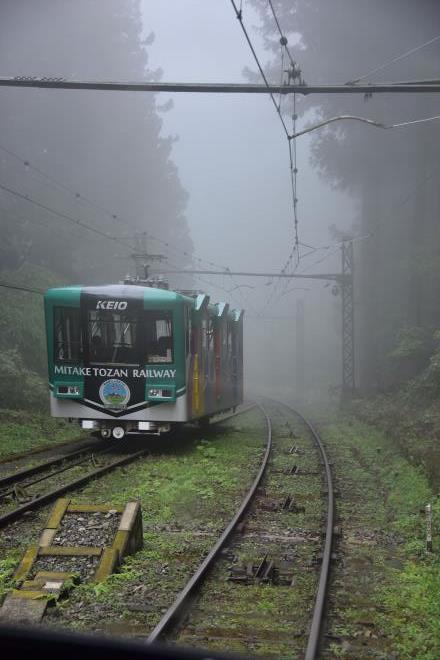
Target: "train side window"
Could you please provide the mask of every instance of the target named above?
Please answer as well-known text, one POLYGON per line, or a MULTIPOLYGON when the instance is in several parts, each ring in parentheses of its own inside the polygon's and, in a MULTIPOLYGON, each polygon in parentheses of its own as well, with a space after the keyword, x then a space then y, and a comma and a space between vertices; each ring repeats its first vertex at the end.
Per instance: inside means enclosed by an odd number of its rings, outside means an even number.
POLYGON ((144 323, 146 338, 146 363, 173 363, 174 359, 173 324, 171 311, 148 311, 144 313, 144 323))
POLYGON ((83 356, 83 352, 80 321, 80 309, 65 307, 54 307, 54 360, 64 362, 78 362, 82 360, 83 356))

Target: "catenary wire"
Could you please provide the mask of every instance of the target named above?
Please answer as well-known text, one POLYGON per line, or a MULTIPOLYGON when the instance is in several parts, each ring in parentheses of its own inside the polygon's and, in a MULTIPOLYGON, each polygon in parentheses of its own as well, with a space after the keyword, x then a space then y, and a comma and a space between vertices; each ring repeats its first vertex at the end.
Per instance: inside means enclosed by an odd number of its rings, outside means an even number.
POLYGON ((51 213, 65 220, 83 228, 95 234, 119 244, 124 247, 132 249, 130 245, 111 235, 89 225, 78 219, 54 209, 33 199, 29 196, 21 193, 1 183, 0 184, 0 189, 14 196, 51 213))
MULTIPOLYGON (((242 9, 238 10, 235 0, 230 0, 241 28, 245 37, 266 87, 269 89, 270 87, 269 83, 251 40, 248 32, 243 22, 243 14, 242 9)), ((270 97, 274 106, 281 123, 287 138, 289 135, 288 129, 274 95, 271 91, 270 93, 270 97)))
POLYGON ((279 33, 281 42, 284 47, 290 61, 293 70, 297 70, 297 65, 294 59, 291 54, 289 47, 288 49, 288 44, 287 39, 282 31, 280 23, 274 8, 272 0, 267 0, 270 7, 275 23, 279 33))
POLYGON ((367 78, 373 74, 383 70, 393 64, 404 59, 426 47, 439 40, 440 38, 440 34, 429 40, 390 60, 370 71, 362 76, 350 81, 345 84, 349 85, 353 85, 367 78))
MULTIPOLYGON (((81 201, 86 203, 105 214, 114 221, 123 219, 120 215, 113 212, 104 206, 73 189, 57 178, 48 174, 40 168, 32 164, 29 159, 25 159, 7 147, 0 145, 0 150, 22 163, 26 169, 33 170, 41 176, 45 178, 49 185, 51 185, 68 193, 77 201, 81 201)), ((173 247, 172 242, 160 238, 148 232, 140 232, 140 235, 144 235, 160 244, 170 247, 179 253, 196 261, 226 270, 228 270, 228 267, 200 257, 182 249, 173 247)))
MULTIPOLYGON (((295 230, 295 243, 298 262, 300 258, 299 251, 298 227, 297 206, 298 199, 297 192, 297 159, 296 144, 294 140, 293 151, 289 140, 289 156, 291 175, 291 181, 293 200, 293 205, 295 230)), ((299 77, 301 83, 300 72, 288 46, 288 41, 282 29, 276 12, 272 0, 267 0, 280 36, 280 41, 283 51, 285 50, 289 59, 291 66, 291 70, 288 74, 294 79, 299 77)), ((292 128, 292 132, 296 134, 296 122, 297 118, 296 103, 296 95, 294 92, 293 97, 292 128)), ((289 254, 288 262, 291 259, 289 254)))
POLYGON ((43 295, 45 291, 38 289, 23 286, 8 284, 10 283, 2 282, 0 280, 0 287, 8 289, 15 290, 43 295))
POLYGON ((387 124, 363 117, 352 115, 338 115, 312 125, 300 131, 292 133, 289 138, 290 141, 296 142, 296 138, 309 133, 320 128, 324 127, 329 124, 338 121, 351 120, 365 123, 374 127, 386 130, 398 128, 410 125, 419 124, 428 122, 440 119, 440 115, 419 119, 392 124, 387 124))
MULTIPOLYGON (((297 207, 296 178, 297 171, 296 160, 296 145, 292 148, 288 129, 281 112, 281 107, 277 103, 273 93, 270 93, 270 97, 281 122, 284 131, 288 140, 290 174, 292 193, 292 199, 294 218, 294 245, 283 267, 280 272, 285 272, 291 262, 296 250, 299 263, 299 249, 298 228, 297 207)), ((253 56, 264 82, 267 88, 269 88, 269 83, 260 62, 248 32, 243 22, 243 15, 241 5, 239 10, 234 0, 230 0, 239 23, 253 56)), ((300 74, 287 46, 287 40, 282 31, 272 3, 270 3, 276 24, 281 36, 280 43, 285 48, 290 60, 292 68, 291 75, 295 76, 300 74)), ((292 120, 296 123, 296 104, 292 116, 292 120)), ((271 294, 263 307, 266 308, 270 301, 271 294)), ((275 288, 276 290, 278 281, 278 279, 275 288)))

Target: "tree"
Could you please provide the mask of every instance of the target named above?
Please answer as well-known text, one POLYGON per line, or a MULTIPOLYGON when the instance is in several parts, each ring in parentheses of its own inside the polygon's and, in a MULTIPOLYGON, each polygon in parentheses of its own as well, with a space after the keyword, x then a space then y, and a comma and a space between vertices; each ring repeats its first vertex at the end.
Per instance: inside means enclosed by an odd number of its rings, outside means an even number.
MULTIPOLYGON (((94 92, 42 91, 19 89, 1 89, 0 96, 2 106, 0 143, 68 186, 72 193, 54 185, 9 155, 1 152, 0 181, 42 203, 111 235, 132 237, 135 232, 149 231, 166 241, 170 239, 189 253, 192 247, 184 214, 187 196, 180 183, 176 168, 171 158, 172 139, 162 135, 162 125, 154 95, 116 94, 94 92), (83 198, 93 200, 98 206, 86 203, 83 198)), ((88 79, 125 79, 140 80, 160 77, 161 72, 149 70, 146 47, 151 40, 143 39, 140 0, 108 0, 104 3, 91 0, 60 1, 40 0, 30 3, 25 0, 6 0, 0 7, 0 53, 3 73, 13 75, 23 74, 88 79)), ((2 227, 7 228, 8 240, 24 246, 22 253, 29 260, 71 278, 94 282, 118 279, 127 271, 130 248, 119 245, 35 206, 3 192, 0 198, 2 227), (25 223, 14 229, 10 225, 10 213, 24 217, 25 223)), ((0 254, 5 265, 13 265, 9 256, 0 254)))
MULTIPOLYGON (((365 388, 376 387, 384 382, 385 357, 392 349, 398 330, 405 326, 440 325, 440 309, 435 299, 440 273, 438 257, 440 243, 437 151, 440 140, 440 124, 434 122, 409 129, 396 129, 385 132, 358 124, 340 122, 314 134, 311 160, 326 179, 360 200, 359 234, 371 234, 371 239, 358 244, 356 297, 358 314, 357 324, 361 358, 361 381, 365 388)), ((279 0, 273 3, 281 25, 290 39, 291 48, 307 82, 316 83, 353 81, 400 54, 440 33, 440 13, 435 0, 425 0, 415 3, 410 0, 372 1, 365 3, 355 3, 344 0, 289 1, 279 0)), ((366 99, 359 95, 323 95, 302 98, 297 106, 304 119, 328 118, 342 113, 366 116, 388 124, 438 114, 435 95, 418 96, 378 95, 366 99)), ((367 77, 366 81, 404 80, 437 78, 440 41, 409 57, 367 77)), ((253 5, 259 10, 267 47, 278 55, 269 68, 279 78, 279 37, 267 1, 253 0, 253 5)))

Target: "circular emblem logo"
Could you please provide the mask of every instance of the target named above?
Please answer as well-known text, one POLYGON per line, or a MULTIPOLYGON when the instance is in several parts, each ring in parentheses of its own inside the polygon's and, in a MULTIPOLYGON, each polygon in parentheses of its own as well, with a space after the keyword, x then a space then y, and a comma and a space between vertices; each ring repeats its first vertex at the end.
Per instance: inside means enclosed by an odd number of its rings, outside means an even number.
POLYGON ((122 381, 117 379, 110 379, 101 384, 99 391, 99 395, 103 403, 109 406, 122 407, 129 402, 131 394, 129 387, 122 381))

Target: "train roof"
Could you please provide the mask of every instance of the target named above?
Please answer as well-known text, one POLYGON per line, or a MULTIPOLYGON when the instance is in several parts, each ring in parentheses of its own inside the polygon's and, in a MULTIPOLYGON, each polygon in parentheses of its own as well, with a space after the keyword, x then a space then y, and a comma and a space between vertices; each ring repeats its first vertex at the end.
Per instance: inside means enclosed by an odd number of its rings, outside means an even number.
POLYGON ((160 306, 176 304, 190 304, 197 312, 207 308, 212 315, 223 317, 227 316, 230 320, 239 321, 243 315, 243 310, 230 309, 228 303, 221 302, 214 304, 210 302, 210 297, 206 294, 199 294, 195 296, 191 296, 171 290, 146 286, 127 284, 110 284, 98 286, 85 286, 79 285, 53 288, 46 290, 45 299, 49 302, 74 306, 79 305, 81 295, 86 294, 94 296, 101 296, 107 298, 122 298, 134 300, 142 300, 151 304, 156 303, 160 306))

